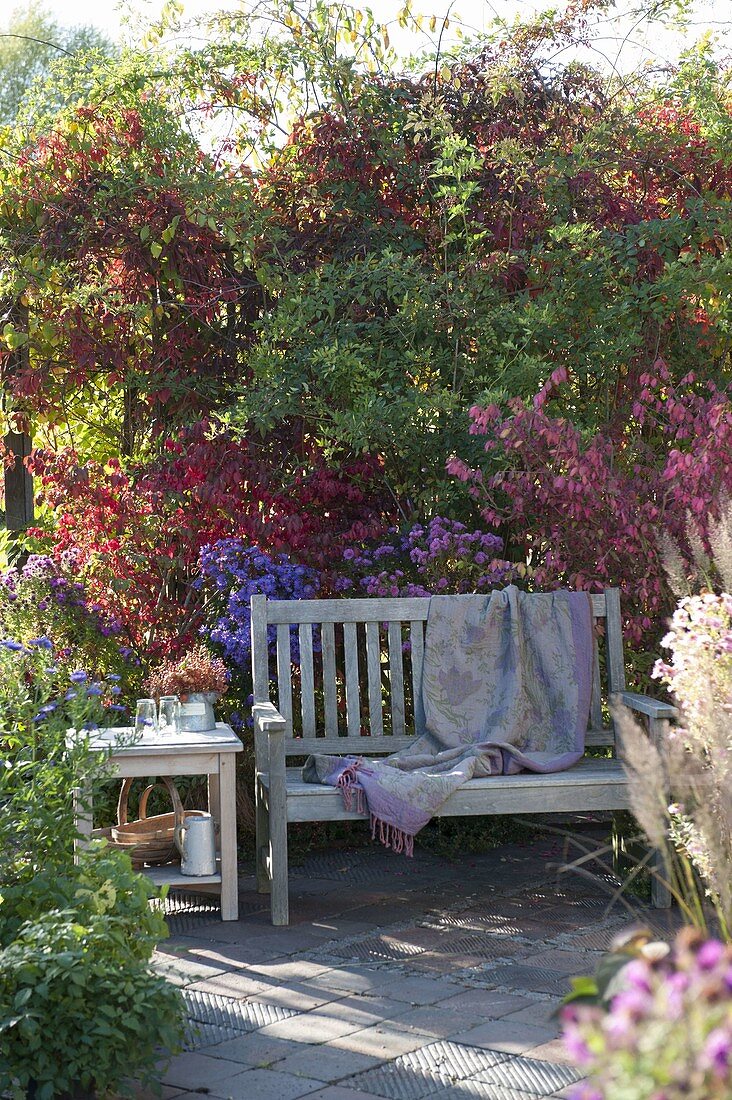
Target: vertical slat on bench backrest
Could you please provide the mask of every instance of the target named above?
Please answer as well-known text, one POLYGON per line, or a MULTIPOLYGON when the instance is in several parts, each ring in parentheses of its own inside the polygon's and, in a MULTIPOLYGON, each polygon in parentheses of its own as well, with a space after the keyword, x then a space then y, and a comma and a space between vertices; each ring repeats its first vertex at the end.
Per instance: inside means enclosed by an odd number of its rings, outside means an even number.
POLYGON ((301 699, 302 731, 303 737, 316 737, 314 678, 312 624, 299 624, 299 633, 300 664, 301 676, 301 699))
MULTIPOLYGON (((625 669, 624 664, 620 594, 618 589, 607 589, 605 593, 606 609, 606 655, 608 682, 608 691, 611 696, 615 693, 625 691, 625 669)), ((622 747, 618 728, 613 721, 613 727, 615 734, 615 756, 622 756, 622 747)))
POLYGON ((610 694, 625 691, 625 677, 620 600, 620 594, 618 589, 607 589, 605 593, 606 605, 606 633, 608 677, 610 694))
POLYGON ((423 621, 411 621, 410 626, 411 658, 414 722, 415 733, 419 734, 424 728, 424 712, 421 689, 422 685, 422 672, 424 656, 424 629, 425 625, 423 621))
POLYGON ((344 655, 346 690, 347 731, 349 736, 360 736, 359 669, 357 627, 355 622, 347 622, 343 624, 344 636, 344 655))
POLYGON ((336 672, 335 645, 335 637, 334 622, 323 622, 321 628, 324 704, 325 737, 339 737, 338 722, 336 672))
POLYGON ((402 622, 388 622, 388 640, 392 720, 392 732, 395 737, 405 736, 405 715, 402 646, 402 622))
POLYGON ((599 656, 599 651, 595 640, 592 677, 592 688, 590 710, 590 727, 594 730, 598 730, 602 728, 603 721, 602 710, 601 687, 599 656))
POLYGON ((269 702, 270 679, 269 674, 269 660, 267 626, 267 599, 265 595, 253 595, 251 599, 252 670, 254 695, 254 703, 269 702))
POLYGON ((286 624, 277 624, 277 657, 278 691, 279 710, 288 723, 285 735, 292 735, 292 689, 290 639, 290 627, 286 624))
POLYGON ((371 737, 383 737, 380 647, 379 626, 378 622, 367 622, 365 625, 366 643, 370 732, 371 737))

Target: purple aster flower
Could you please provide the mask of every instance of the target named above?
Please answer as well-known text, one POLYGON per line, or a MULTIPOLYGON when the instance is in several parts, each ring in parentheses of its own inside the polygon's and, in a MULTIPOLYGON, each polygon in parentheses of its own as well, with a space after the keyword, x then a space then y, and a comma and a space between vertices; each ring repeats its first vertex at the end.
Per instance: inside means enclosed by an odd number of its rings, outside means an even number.
POLYGON ((70 674, 69 678, 73 683, 80 684, 86 682, 87 678, 87 673, 82 670, 77 670, 70 674))
POLYGON ((705 1058, 716 1077, 723 1079, 727 1077, 732 1066, 732 1033, 729 1028, 721 1027, 712 1031, 708 1036, 704 1051, 705 1058))
POLYGON ((94 683, 89 686, 86 693, 88 697, 93 696, 101 696, 103 693, 103 689, 100 684, 94 683))
POLYGON ((18 652, 24 651, 24 646, 20 643, 12 639, 6 639, 2 641, 1 640, 0 645, 8 650, 18 652))
POLYGON ((723 945, 718 940, 709 940, 702 944, 696 956, 696 963, 699 969, 706 971, 714 969, 722 958, 725 952, 723 945))
POLYGON ((38 648, 42 648, 50 650, 53 649, 53 642, 46 636, 45 635, 32 639, 28 642, 28 645, 38 648))

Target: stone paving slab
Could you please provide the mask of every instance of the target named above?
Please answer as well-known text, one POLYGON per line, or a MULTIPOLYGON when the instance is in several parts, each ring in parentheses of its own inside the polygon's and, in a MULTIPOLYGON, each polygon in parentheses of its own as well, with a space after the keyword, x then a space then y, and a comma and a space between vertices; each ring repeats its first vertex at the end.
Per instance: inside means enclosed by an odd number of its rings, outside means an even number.
MULTIPOLYGON (((556 1010, 573 974, 592 973, 600 953, 631 920, 622 904, 608 909, 609 892, 617 882, 609 871, 597 884, 555 878, 545 870, 546 858, 558 863, 556 847, 544 842, 507 846, 457 862, 422 851, 411 862, 377 847, 314 854, 292 869, 292 924, 287 928, 272 928, 266 898, 256 894, 251 875, 241 878, 241 920, 222 924, 210 897, 180 896, 171 903, 172 939, 161 945, 155 964, 188 998, 199 1027, 188 1052, 173 1059, 165 1075, 166 1100, 192 1100, 203 1092, 218 1100, 375 1100, 528 1100, 564 1096, 577 1075, 560 1040, 556 1010)), ((655 922, 672 928, 673 918, 653 913, 655 922)), ((648 921, 648 911, 639 905, 636 919, 648 921)))

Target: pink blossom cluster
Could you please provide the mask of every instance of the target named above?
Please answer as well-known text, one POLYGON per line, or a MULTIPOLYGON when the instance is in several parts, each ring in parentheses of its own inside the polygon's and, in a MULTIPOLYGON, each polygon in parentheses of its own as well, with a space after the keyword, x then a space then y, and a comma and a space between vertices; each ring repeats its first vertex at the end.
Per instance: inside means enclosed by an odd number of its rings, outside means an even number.
POLYGON ((612 586, 621 589, 628 640, 637 643, 662 620, 670 605, 662 561, 661 535, 669 535, 683 547, 688 515, 694 516, 704 537, 709 519, 716 517, 720 499, 732 492, 732 403, 729 395, 709 383, 700 388, 691 373, 674 385, 666 364, 658 358, 652 371, 638 375, 628 421, 588 439, 574 422, 546 411, 550 398, 556 406, 572 381, 562 367, 555 371, 529 408, 519 398, 509 402, 508 416, 496 405, 471 408, 471 434, 486 436, 485 449, 492 458, 489 472, 471 468, 456 457, 447 464, 450 473, 469 484, 471 493, 482 503, 485 521, 508 532, 510 557, 525 556, 537 587, 550 588, 566 585, 576 589, 598 590, 612 586))
POLYGON ((660 944, 629 962, 614 979, 612 988, 616 990, 606 1005, 569 1005, 563 1011, 565 1043, 572 1058, 589 1073, 589 1079, 575 1088, 572 1100, 632 1100, 728 1100, 732 1093, 732 947, 712 939, 706 940, 689 928, 681 932, 670 949, 660 944))
POLYGON ((669 686, 683 707, 688 737, 698 733, 703 744, 706 739, 704 731, 717 708, 730 714, 732 710, 732 594, 707 592, 683 598, 672 616, 670 630, 662 640, 663 647, 671 651, 670 661, 658 660, 652 674, 669 686))

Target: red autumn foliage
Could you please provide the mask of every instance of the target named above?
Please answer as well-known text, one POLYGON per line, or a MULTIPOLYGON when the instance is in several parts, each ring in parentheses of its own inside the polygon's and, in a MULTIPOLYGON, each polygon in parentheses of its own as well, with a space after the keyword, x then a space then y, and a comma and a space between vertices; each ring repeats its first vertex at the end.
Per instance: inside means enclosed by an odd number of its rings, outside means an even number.
POLYGON ((598 433, 588 440, 572 422, 548 411, 547 402, 561 398, 567 375, 559 369, 530 408, 515 400, 507 418, 497 406, 471 408, 471 434, 485 436, 492 471, 471 470, 457 458, 448 463, 452 473, 471 484, 473 494, 481 503, 486 521, 506 532, 510 548, 530 562, 533 581, 538 588, 568 587, 595 591, 612 586, 620 589, 626 620, 626 635, 632 643, 642 643, 670 611, 671 603, 662 563, 664 537, 684 547, 689 517, 705 536, 710 518, 718 517, 720 501, 732 495, 732 396, 709 383, 698 387, 692 374, 674 386, 665 363, 658 359, 653 370, 640 376, 632 418, 620 436, 598 433))
POLYGON ((373 537, 383 531, 382 505, 376 487, 379 464, 369 458, 353 461, 336 470, 313 452, 309 466, 288 471, 277 458, 277 449, 266 452, 252 442, 235 440, 224 434, 212 435, 208 423, 203 422, 181 431, 166 443, 164 453, 152 463, 82 463, 72 451, 35 453, 30 465, 40 484, 42 497, 54 512, 55 524, 50 552, 71 559, 83 573, 91 598, 122 621, 132 646, 149 657, 188 645, 200 624, 200 598, 191 586, 202 547, 223 537, 243 537, 271 553, 285 553, 320 569, 339 561, 344 541, 373 537))

